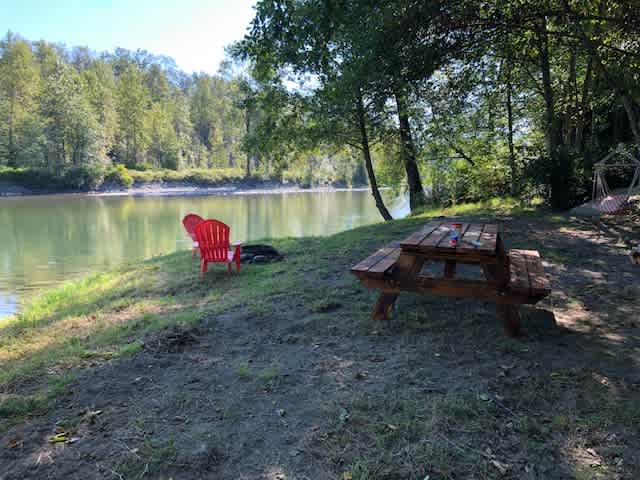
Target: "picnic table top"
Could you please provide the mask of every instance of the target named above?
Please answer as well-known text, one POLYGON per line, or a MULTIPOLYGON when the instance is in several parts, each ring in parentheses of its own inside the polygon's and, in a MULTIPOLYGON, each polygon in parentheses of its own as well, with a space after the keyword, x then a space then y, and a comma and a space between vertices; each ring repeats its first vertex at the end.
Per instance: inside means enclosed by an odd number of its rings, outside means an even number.
POLYGON ((401 242, 400 245, 403 251, 417 254, 457 257, 457 256, 482 258, 498 256, 499 251, 499 229, 497 224, 482 222, 453 222, 449 220, 434 220, 429 222, 401 242), (454 223, 462 223, 461 234, 457 245, 451 245, 450 238, 454 223))

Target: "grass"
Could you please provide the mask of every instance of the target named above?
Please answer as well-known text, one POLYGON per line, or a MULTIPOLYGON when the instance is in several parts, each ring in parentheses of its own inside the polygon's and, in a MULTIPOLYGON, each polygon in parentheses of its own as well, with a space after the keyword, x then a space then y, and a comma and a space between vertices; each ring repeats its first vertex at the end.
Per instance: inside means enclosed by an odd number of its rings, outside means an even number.
POLYGON ((449 478, 454 468, 457 474, 464 478, 483 478, 490 469, 489 462, 492 456, 476 444, 450 440, 450 431, 462 428, 466 431, 482 431, 495 427, 494 410, 491 404, 472 396, 431 395, 408 398, 400 396, 389 395, 385 396, 357 396, 347 406, 328 410, 328 414, 334 421, 334 426, 324 438, 326 448, 334 460, 345 465, 343 477, 355 480, 367 480, 375 478, 449 478))
POLYGON ((148 476, 155 478, 159 478, 167 465, 171 465, 176 462, 177 456, 177 450, 174 438, 162 439, 158 439, 147 435, 145 437, 141 447, 134 450, 126 451, 124 455, 110 468, 111 473, 121 478, 141 478, 148 476))
POLYGON ((540 198, 535 198, 529 202, 523 202, 522 200, 509 197, 501 198, 498 197, 477 202, 471 202, 444 207, 436 206, 432 206, 426 207, 418 211, 414 216, 423 217, 450 216, 479 215, 498 215, 503 216, 516 215, 520 216, 527 215, 539 215, 545 211, 543 207, 543 200, 540 198))
MULTIPOLYGON (((134 354, 142 348, 141 339, 146 335, 174 325, 193 325, 206 316, 240 310, 258 318, 268 315, 275 303, 293 298, 298 309, 306 315, 309 322, 320 320, 337 308, 348 305, 351 311, 365 314, 370 307, 370 295, 351 281, 340 266, 341 260, 362 257, 370 254, 371 246, 361 239, 374 239, 377 244, 397 238, 416 228, 427 216, 465 214, 493 208, 501 214, 513 213, 524 208, 510 201, 502 203, 494 202, 484 205, 451 207, 443 210, 428 210, 410 218, 386 224, 383 231, 374 225, 323 238, 282 239, 271 242, 279 249, 287 253, 287 265, 275 264, 245 269, 241 276, 227 276, 223 269, 213 269, 204 282, 198 280, 195 263, 190 260, 188 252, 181 252, 122 267, 66 284, 39 297, 21 313, 0 324, 0 392, 14 392, 24 385, 38 382, 39 378, 62 379, 69 371, 96 361, 134 354), (317 283, 316 278, 330 279, 340 274, 340 282, 323 281, 317 283)), ((46 383, 34 393, 29 393, 19 403, 13 393, 0 393, 0 408, 20 412, 20 419, 29 408, 7 407, 12 404, 34 405, 33 412, 41 412, 40 405, 48 401, 52 391, 46 383)), ((265 387, 272 388, 278 383, 277 365, 263 372, 255 372, 247 365, 238 365, 238 375, 242 378, 258 375, 265 387)))

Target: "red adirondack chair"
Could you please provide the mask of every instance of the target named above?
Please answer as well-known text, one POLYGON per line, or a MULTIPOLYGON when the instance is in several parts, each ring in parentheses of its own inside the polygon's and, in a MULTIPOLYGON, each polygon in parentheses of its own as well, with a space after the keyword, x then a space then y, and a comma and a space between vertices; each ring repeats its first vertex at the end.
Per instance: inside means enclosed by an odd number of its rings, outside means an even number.
POLYGON ((230 227, 220 221, 214 220, 205 220, 197 225, 195 231, 196 240, 198 243, 201 260, 201 268, 200 277, 202 278, 207 271, 208 263, 226 263, 228 267, 228 272, 231 273, 231 265, 235 262, 238 274, 240 271, 240 265, 241 243, 238 242, 231 245, 229 239, 230 227))
POLYGON ((198 245, 195 234, 195 229, 198 224, 205 220, 197 214, 187 214, 182 220, 183 225, 188 234, 192 240, 192 257, 195 257, 196 253, 198 249, 198 245))

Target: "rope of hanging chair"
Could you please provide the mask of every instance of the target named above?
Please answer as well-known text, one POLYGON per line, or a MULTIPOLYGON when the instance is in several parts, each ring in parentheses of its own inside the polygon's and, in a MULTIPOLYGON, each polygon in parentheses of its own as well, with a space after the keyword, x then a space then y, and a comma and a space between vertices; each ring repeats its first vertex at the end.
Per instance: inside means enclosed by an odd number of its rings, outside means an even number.
POLYGON ((604 213, 611 214, 624 209, 635 189, 640 187, 640 163, 638 159, 623 151, 618 149, 609 154, 599 162, 595 164, 594 173, 592 199, 590 206, 595 209, 604 213), (624 167, 635 166, 633 177, 625 193, 616 193, 612 192, 606 180, 604 172, 608 168, 624 167), (626 160, 619 161, 613 164, 606 164, 609 160, 618 155, 626 157, 626 160))
POLYGON ((634 189, 634 185, 638 182, 640 174, 640 168, 636 168, 633 178, 626 193, 612 193, 604 176, 601 168, 597 168, 594 173, 594 183, 592 207, 601 212, 607 214, 614 214, 624 209, 627 204, 634 189))

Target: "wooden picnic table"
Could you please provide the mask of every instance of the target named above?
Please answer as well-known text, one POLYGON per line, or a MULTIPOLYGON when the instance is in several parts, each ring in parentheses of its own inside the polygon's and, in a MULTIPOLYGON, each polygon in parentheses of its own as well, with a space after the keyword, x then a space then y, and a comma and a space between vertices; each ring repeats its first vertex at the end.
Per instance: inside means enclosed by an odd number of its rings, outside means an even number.
POLYGON ((461 222, 460 236, 456 245, 451 242, 452 222, 448 220, 431 221, 402 241, 389 244, 354 266, 352 271, 366 287, 382 290, 371 317, 380 320, 389 318, 394 304, 401 290, 440 295, 482 299, 496 303, 498 317, 502 319, 507 333, 513 337, 520 333, 520 319, 517 306, 524 303, 534 304, 550 293, 549 282, 545 276, 538 251, 518 250, 505 251, 500 229, 496 223, 475 222, 461 222), (479 266, 483 274, 481 279, 460 278, 456 276, 458 264, 474 265, 479 266), (426 263, 442 265, 441 275, 429 275, 422 272, 426 263))

